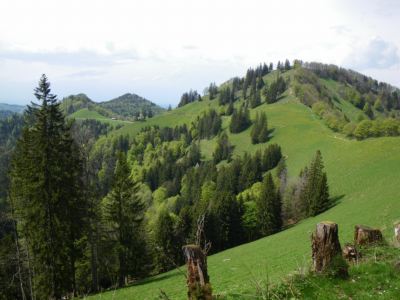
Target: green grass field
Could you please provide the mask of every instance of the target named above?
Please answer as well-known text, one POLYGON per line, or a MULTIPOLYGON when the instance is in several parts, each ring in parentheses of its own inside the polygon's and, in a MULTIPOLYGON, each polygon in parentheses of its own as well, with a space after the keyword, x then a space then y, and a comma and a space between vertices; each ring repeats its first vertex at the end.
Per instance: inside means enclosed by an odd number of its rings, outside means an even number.
MULTIPOLYGON (((341 299, 351 299, 355 300, 374 299, 400 299, 400 275, 398 263, 399 253, 399 249, 386 245, 375 245, 361 248, 362 257, 356 262, 350 262, 348 265, 348 278, 342 278, 330 276, 322 276, 311 273, 300 273, 287 278, 281 283, 276 285, 261 281, 259 284, 258 295, 265 297, 260 299, 316 299, 320 300, 341 299)), ((232 299, 244 299, 242 298, 236 298, 232 297, 232 299)))
MULTIPOLYGON (((214 293, 228 295, 248 294, 254 291, 253 279, 266 277, 275 282, 298 268, 307 266, 310 260, 310 235, 317 222, 324 220, 330 220, 339 223, 341 243, 352 240, 354 225, 360 223, 381 228, 387 239, 391 239, 393 222, 400 219, 400 138, 376 138, 362 141, 350 140, 328 129, 310 109, 298 102, 289 94, 283 101, 270 105, 263 104, 252 111, 252 116, 258 111, 266 111, 269 125, 273 130, 270 143, 278 143, 286 156, 290 177, 297 176, 300 169, 307 165, 317 149, 321 150, 328 176, 331 197, 340 197, 339 203, 328 211, 316 217, 307 219, 291 228, 271 236, 215 254, 208 259, 209 271, 214 293)), ((161 288, 172 299, 185 299, 186 292, 184 275, 175 270, 146 280, 133 286, 92 296, 88 299, 157 299, 161 288)), ((209 106, 217 106, 217 101, 211 101, 205 101, 191 104, 155 117, 143 123, 131 123, 116 132, 134 134, 142 127, 146 125, 173 126, 190 122, 202 111, 209 106)), ((230 141, 235 145, 235 154, 241 154, 245 151, 254 151, 267 145, 251 145, 249 129, 239 134, 229 134, 230 141)), ((204 157, 210 158, 215 144, 215 140, 202 141, 201 145, 204 157)), ((227 118, 224 122, 225 129, 229 122, 227 118)))
POLYGON ((120 124, 124 125, 132 123, 132 122, 120 120, 113 120, 104 116, 100 114, 96 111, 87 109, 86 107, 75 112, 69 116, 69 118, 73 118, 77 120, 92 119, 97 120, 101 122, 108 123, 112 125, 115 125, 120 124))

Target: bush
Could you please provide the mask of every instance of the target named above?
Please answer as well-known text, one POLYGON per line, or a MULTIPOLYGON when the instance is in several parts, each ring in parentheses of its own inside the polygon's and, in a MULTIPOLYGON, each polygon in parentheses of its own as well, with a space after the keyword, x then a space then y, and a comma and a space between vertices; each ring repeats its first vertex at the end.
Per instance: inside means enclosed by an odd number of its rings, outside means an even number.
POLYGON ((369 120, 364 120, 359 123, 354 131, 354 136, 358 139, 360 140, 363 139, 370 137, 371 135, 372 122, 369 120))

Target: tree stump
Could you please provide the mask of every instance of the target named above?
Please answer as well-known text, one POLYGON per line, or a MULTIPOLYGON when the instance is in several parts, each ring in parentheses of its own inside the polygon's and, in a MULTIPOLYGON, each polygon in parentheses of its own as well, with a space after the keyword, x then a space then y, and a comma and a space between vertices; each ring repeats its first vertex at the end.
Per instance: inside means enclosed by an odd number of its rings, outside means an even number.
POLYGON ((344 260, 342 256, 342 251, 339 240, 338 235, 338 225, 335 223, 327 221, 316 224, 316 231, 312 235, 312 250, 313 268, 315 272, 320 273, 331 273, 336 276, 346 277, 348 273, 347 270, 347 264, 344 260))
POLYGON ((354 241, 355 245, 367 245, 376 243, 380 243, 383 241, 383 237, 381 231, 377 229, 362 225, 356 225, 355 228, 354 241))
POLYGON ((358 260, 361 256, 361 254, 360 254, 355 246, 351 244, 346 244, 343 249, 342 252, 343 257, 347 260, 350 261, 358 261, 358 260))
POLYGON ((395 225, 394 231, 395 237, 395 242, 398 244, 396 245, 400 245, 400 223, 399 223, 395 225))
POLYGON ((212 300, 212 294, 211 285, 209 282, 209 278, 207 270, 207 257, 199 246, 195 245, 187 245, 182 248, 185 258, 187 266, 187 276, 188 298, 190 300, 212 300))

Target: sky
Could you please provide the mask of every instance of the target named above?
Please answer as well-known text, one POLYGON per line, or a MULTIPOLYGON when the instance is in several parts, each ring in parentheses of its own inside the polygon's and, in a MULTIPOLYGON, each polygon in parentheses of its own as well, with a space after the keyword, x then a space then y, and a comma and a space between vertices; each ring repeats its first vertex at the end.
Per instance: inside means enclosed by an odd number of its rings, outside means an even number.
POLYGON ((211 82, 221 83, 235 76, 244 76, 246 70, 263 62, 276 62, 287 58, 335 64, 352 69, 400 87, 400 0, 303 0, 200 0, 108 0, 0 0, 0 102, 15 104, 26 104, 33 100, 33 90, 43 72, 50 78, 53 91, 61 98, 72 94, 85 93, 94 101, 109 100, 125 93, 135 93, 163 106, 176 105, 182 93, 192 88, 201 92, 211 82))

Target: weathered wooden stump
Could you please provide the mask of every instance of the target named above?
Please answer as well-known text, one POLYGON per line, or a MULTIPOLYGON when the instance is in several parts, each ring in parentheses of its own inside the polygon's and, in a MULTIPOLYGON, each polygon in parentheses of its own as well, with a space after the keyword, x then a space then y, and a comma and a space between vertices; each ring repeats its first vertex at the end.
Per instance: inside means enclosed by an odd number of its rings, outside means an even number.
POLYGON ((335 223, 327 221, 316 224, 316 231, 312 235, 312 251, 313 267, 315 272, 320 273, 330 273, 344 277, 346 277, 348 273, 347 270, 347 264, 344 260, 342 256, 342 251, 339 240, 338 235, 338 225, 335 223))
POLYGON ((361 254, 354 245, 350 244, 346 244, 343 249, 342 252, 343 257, 347 260, 350 261, 358 261, 358 260, 361 256, 361 254))
POLYGON ((381 231, 377 229, 362 225, 356 225, 355 228, 354 241, 355 245, 367 245, 376 243, 380 243, 383 241, 383 237, 381 231))
POLYGON ((187 245, 182 248, 185 258, 187 266, 187 276, 188 298, 190 300, 212 300, 212 294, 211 285, 209 282, 209 278, 207 270, 207 258, 200 247, 196 245, 187 245))
POLYGON ((396 240, 399 244, 400 242, 400 223, 396 224, 394 229, 395 237, 396 240))

